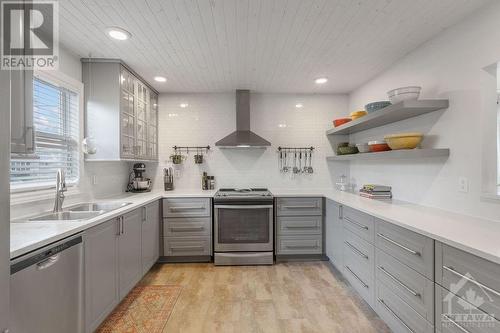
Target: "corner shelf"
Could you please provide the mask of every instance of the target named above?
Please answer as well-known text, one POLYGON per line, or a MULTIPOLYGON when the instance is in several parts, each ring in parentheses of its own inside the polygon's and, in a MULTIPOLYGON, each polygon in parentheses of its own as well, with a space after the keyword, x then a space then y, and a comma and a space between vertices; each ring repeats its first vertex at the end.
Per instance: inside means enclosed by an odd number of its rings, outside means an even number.
POLYGON ((398 159, 416 159, 430 157, 445 157, 449 156, 450 152, 449 148, 435 149, 420 149, 407 149, 386 151, 382 152, 364 153, 351 154, 347 155, 342 155, 328 156, 326 161, 348 161, 355 160, 375 160, 398 159))
POLYGON ((436 99, 434 100, 419 100, 403 101, 368 114, 362 117, 335 128, 326 131, 326 135, 346 135, 373 128, 406 119, 414 117, 427 113, 436 111, 442 109, 448 108, 449 104, 449 100, 441 99, 436 99))

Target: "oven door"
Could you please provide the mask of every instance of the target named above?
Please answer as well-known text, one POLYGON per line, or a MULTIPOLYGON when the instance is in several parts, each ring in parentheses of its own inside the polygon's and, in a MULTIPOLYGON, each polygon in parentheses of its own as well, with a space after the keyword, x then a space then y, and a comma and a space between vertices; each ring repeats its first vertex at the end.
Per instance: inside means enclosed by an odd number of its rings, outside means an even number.
POLYGON ((273 205, 214 205, 214 250, 222 252, 229 251, 240 251, 244 252, 251 251, 273 251, 273 205))

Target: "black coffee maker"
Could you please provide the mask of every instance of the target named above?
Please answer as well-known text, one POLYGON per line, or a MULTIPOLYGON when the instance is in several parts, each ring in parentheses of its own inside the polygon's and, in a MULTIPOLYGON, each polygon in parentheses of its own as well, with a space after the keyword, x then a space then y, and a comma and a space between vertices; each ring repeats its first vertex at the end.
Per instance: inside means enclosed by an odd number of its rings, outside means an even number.
POLYGON ((146 167, 144 163, 135 163, 133 166, 133 172, 130 173, 129 178, 129 183, 126 189, 130 192, 147 192, 151 191, 151 187, 152 183, 150 179, 142 176, 146 172, 146 167))

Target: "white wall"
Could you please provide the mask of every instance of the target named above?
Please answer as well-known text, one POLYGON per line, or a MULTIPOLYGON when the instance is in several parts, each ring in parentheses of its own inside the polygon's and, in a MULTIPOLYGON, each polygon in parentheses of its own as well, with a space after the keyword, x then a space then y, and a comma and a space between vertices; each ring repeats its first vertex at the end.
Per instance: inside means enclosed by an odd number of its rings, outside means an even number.
POLYGON ((350 174, 359 183, 382 183, 392 185, 395 198, 467 214, 500 220, 500 201, 483 199, 481 193, 485 190, 491 191, 494 184, 495 142, 496 93, 494 93, 495 79, 481 69, 500 60, 500 30, 497 25, 500 20, 500 3, 495 2, 421 46, 383 73, 350 94, 349 106, 350 110, 361 108, 371 101, 387 99, 386 92, 390 89, 407 85, 419 85, 423 87, 421 98, 450 98, 449 109, 387 126, 383 128, 366 131, 353 136, 353 141, 359 142, 373 138, 382 138, 384 134, 406 131, 423 131, 427 137, 423 143, 423 147, 448 147, 452 150, 449 159, 440 159, 351 163, 350 174), (458 192, 458 176, 468 177, 471 190, 467 193, 458 192))
MULTIPOLYGON (((251 94, 251 129, 272 143, 272 147, 265 149, 219 149, 214 146, 215 142, 235 130, 235 93, 223 94, 161 94, 159 101, 159 137, 160 159, 154 188, 162 188, 161 168, 171 165, 168 161, 173 146, 189 146, 208 145, 212 147, 203 165, 195 165, 193 158, 194 153, 190 153, 187 160, 179 167, 175 166, 180 171, 180 177, 175 179, 175 188, 201 188, 201 173, 205 171, 216 177, 216 187, 247 187, 252 186, 278 188, 330 188, 335 175, 330 175, 336 171, 329 169, 324 156, 332 155, 332 149, 325 134, 333 119, 347 112, 347 96, 339 95, 251 94), (310 175, 299 175, 292 179, 289 174, 281 174, 278 169, 277 146, 314 146, 313 161, 314 173, 310 175), (190 106, 184 109, 179 107, 180 102, 187 102, 190 106), (294 106, 299 102, 305 106, 300 110, 294 106)), ((154 164, 147 167, 154 168, 154 164)))

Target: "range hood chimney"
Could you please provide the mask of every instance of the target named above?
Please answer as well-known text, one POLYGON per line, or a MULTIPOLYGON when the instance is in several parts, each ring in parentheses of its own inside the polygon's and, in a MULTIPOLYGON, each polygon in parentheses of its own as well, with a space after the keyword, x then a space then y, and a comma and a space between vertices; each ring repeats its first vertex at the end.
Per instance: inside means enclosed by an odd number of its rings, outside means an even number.
POLYGON ((216 146, 222 148, 264 148, 270 146, 271 143, 250 130, 250 90, 236 90, 236 131, 228 135, 215 143, 216 146))

